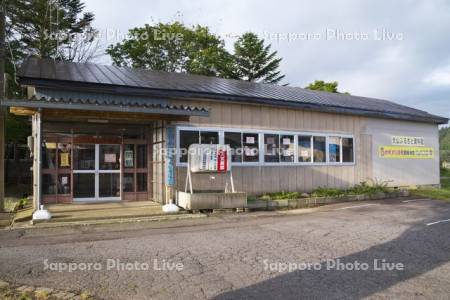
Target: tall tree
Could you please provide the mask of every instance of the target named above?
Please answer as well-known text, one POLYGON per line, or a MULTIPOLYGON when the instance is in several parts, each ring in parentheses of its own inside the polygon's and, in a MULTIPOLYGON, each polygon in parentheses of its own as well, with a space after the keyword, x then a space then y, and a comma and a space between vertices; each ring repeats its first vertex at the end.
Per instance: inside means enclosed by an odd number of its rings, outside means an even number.
POLYGON ((338 83, 337 81, 331 82, 326 82, 322 80, 315 80, 314 83, 310 83, 306 88, 306 89, 324 91, 334 93, 338 93, 338 91, 337 86, 338 88, 338 83))
POLYGON ((204 27, 199 25, 190 27, 178 22, 171 23, 161 23, 134 28, 129 30, 130 38, 107 48, 106 53, 110 55, 114 63, 119 66, 126 66, 173 72, 179 72, 226 77, 227 67, 231 62, 231 58, 225 49, 223 40, 209 31, 208 27, 204 27))
MULTIPOLYGON (((91 24, 94 18, 93 14, 89 12, 84 12, 85 6, 81 0, 4 0, 1 2, 5 5, 6 21, 6 45, 5 70, 7 77, 7 84, 6 97, 18 97, 21 91, 16 79, 16 70, 26 57, 33 55, 39 57, 65 60, 86 61, 91 59, 98 55, 98 39, 97 32, 92 28, 91 24)), ((29 124, 26 118, 9 116, 6 120, 7 136, 7 141, 16 142, 18 136, 25 138, 29 133, 29 124), (8 130, 13 128, 16 130, 8 130)), ((22 138, 20 142, 25 142, 22 138)))
MULTIPOLYGON (((337 81, 331 82, 326 82, 322 80, 315 80, 314 83, 310 83, 306 88, 306 89, 322 91, 334 93, 342 93, 338 91, 338 83, 337 81)), ((343 92, 343 95, 344 94, 351 95, 347 92, 343 92)))
POLYGON ((31 56, 64 60, 87 61, 98 55, 98 50, 92 51, 98 47, 98 40, 97 31, 90 26, 94 18, 93 13, 84 12, 85 6, 81 0, 4 0, 6 8, 6 41, 7 45, 6 66, 6 72, 9 76, 8 87, 8 96, 17 95, 19 91, 15 78, 16 70, 26 57, 31 56), (79 55, 82 51, 88 49, 89 55, 79 55))
POLYGON ((275 51, 271 52, 271 45, 265 45, 264 40, 263 39, 259 39, 257 35, 253 33, 246 33, 238 38, 234 45, 234 68, 233 77, 237 79, 259 82, 270 83, 278 83, 285 77, 279 70, 280 63, 282 59, 277 57, 277 52, 275 51))

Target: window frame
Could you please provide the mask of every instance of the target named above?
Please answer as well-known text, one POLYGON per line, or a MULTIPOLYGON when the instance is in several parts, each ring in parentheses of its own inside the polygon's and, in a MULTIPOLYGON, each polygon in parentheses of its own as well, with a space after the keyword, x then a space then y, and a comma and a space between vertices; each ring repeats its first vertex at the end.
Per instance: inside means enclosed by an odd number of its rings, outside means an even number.
POLYGON ((178 167, 187 167, 187 162, 180 162, 180 131, 198 131, 200 136, 200 131, 214 131, 218 132, 219 138, 219 144, 224 144, 225 138, 225 132, 232 132, 241 133, 241 136, 246 133, 258 134, 258 140, 259 158, 258 162, 246 162, 242 160, 241 162, 232 162, 232 166, 315 166, 349 166, 356 165, 356 140, 353 134, 337 132, 322 132, 287 130, 266 130, 239 128, 221 127, 206 127, 193 125, 191 126, 176 126, 176 149, 177 149, 175 165, 178 167), (264 134, 275 134, 280 136, 285 135, 294 135, 294 162, 265 162, 264 161, 265 152, 264 151, 264 134), (298 136, 311 136, 311 153, 312 157, 310 162, 298 162, 298 136), (320 136, 325 137, 326 141, 325 150, 326 161, 318 163, 314 162, 313 147, 314 147, 313 138, 315 136, 320 136), (329 137, 340 137, 340 152, 341 162, 329 162, 329 137), (353 138, 353 162, 343 162, 342 149, 342 138, 353 138))

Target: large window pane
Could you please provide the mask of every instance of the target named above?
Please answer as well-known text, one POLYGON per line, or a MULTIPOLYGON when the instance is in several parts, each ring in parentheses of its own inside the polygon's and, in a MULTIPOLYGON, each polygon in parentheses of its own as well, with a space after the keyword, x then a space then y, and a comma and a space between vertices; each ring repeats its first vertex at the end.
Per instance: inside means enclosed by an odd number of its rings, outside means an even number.
POLYGON ((342 150, 343 162, 354 162, 354 153, 353 142, 353 138, 342 138, 342 150))
POLYGON ((146 192, 147 190, 147 173, 137 173, 137 177, 136 181, 137 185, 137 192, 146 192))
POLYGON ((134 161, 135 153, 134 149, 135 145, 131 144, 128 144, 123 146, 124 150, 123 149, 124 155, 124 168, 134 168, 134 161))
POLYGON ((339 162, 341 161, 340 156, 340 137, 329 137, 329 162, 339 162))
POLYGON ((314 149, 313 158, 315 163, 321 163, 326 162, 326 137, 314 136, 313 139, 313 145, 314 149))
POLYGON ((71 192, 71 185, 70 174, 59 174, 58 177, 58 194, 70 194, 71 192))
POLYGON ((281 135, 280 138, 280 143, 281 143, 280 147, 281 149, 280 154, 280 158, 281 162, 294 162, 294 136, 290 135, 281 135))
POLYGON ((279 162, 279 135, 273 134, 264 134, 264 161, 267 162, 279 162))
POLYGON ((242 146, 242 133, 236 132, 225 132, 225 144, 229 145, 231 149, 232 162, 242 162, 242 151, 243 153, 242 146))
POLYGON ((99 145, 99 152, 100 164, 99 166, 100 170, 119 170, 120 168, 120 145, 99 145))
POLYGON ((147 145, 143 144, 141 144, 136 146, 137 148, 137 168, 147 168, 147 145))
POLYGON ((298 136, 298 161, 301 162, 310 162, 312 161, 311 144, 311 136, 298 136))
POLYGON ((256 133, 243 133, 243 161, 246 162, 258 162, 259 160, 259 147, 258 134, 256 133))
POLYGON ((124 173, 123 178, 123 191, 126 192, 134 192, 134 173, 124 173))
POLYGON ((73 173, 74 189, 74 198, 94 198, 95 196, 95 174, 93 173, 75 173, 74 175, 73 173))
POLYGON ((70 168, 71 166, 71 144, 59 143, 58 146, 58 167, 61 168, 70 168))
POLYGON ((74 169, 77 170, 94 170, 95 168, 95 145, 74 145, 73 153, 74 165, 74 169))
POLYGON ((47 195, 51 195, 56 194, 56 179, 54 174, 43 174, 42 177, 43 182, 42 183, 42 193, 47 195))
POLYGON ((219 142, 218 132, 203 131, 201 132, 200 133, 200 143, 203 144, 218 144, 219 142))
POLYGON ((191 144, 198 144, 199 142, 199 131, 187 131, 181 130, 180 133, 180 139, 179 143, 180 149, 180 162, 187 162, 188 155, 188 149, 191 144))
POLYGON ((44 142, 42 145, 43 145, 42 150, 42 168, 47 169, 54 169, 56 166, 56 148, 57 144, 55 143, 44 142))
POLYGON ((118 173, 100 173, 99 176, 99 197, 119 197, 120 195, 120 174, 118 173))

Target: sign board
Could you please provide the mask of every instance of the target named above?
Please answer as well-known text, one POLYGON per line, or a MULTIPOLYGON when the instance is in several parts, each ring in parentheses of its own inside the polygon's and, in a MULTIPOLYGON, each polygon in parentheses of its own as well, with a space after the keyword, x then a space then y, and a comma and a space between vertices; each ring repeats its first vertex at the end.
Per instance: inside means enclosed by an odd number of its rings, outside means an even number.
POLYGON ((379 146, 378 153, 379 157, 383 158, 406 159, 432 159, 434 156, 434 148, 420 147, 398 146, 379 146))
POLYGON ((69 154, 70 153, 60 153, 60 167, 70 167, 69 154))
POLYGON ((116 163, 116 154, 114 153, 107 153, 105 154, 104 155, 104 162, 107 163, 116 163))
POLYGON ((207 144, 192 144, 189 148, 188 158, 189 162, 190 170, 193 173, 202 173, 206 172, 215 173, 227 172, 231 170, 231 153, 229 145, 207 144))
POLYGON ((402 136, 401 136, 392 136, 391 139, 392 145, 401 146, 417 146, 421 147, 425 145, 423 137, 402 136))
POLYGON ((134 154, 133 150, 125 150, 124 153, 124 167, 128 168, 132 168, 134 164, 134 154))

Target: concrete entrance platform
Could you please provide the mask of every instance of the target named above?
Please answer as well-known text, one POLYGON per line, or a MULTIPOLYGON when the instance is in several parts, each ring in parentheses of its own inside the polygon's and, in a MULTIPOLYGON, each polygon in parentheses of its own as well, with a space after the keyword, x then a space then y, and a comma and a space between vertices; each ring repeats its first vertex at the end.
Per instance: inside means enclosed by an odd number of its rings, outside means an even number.
POLYGON ((119 219, 137 217, 146 217, 164 215, 161 204, 151 201, 143 201, 123 202, 90 203, 55 204, 46 206, 52 215, 52 219, 48 222, 62 222, 85 221, 96 220, 119 219))

